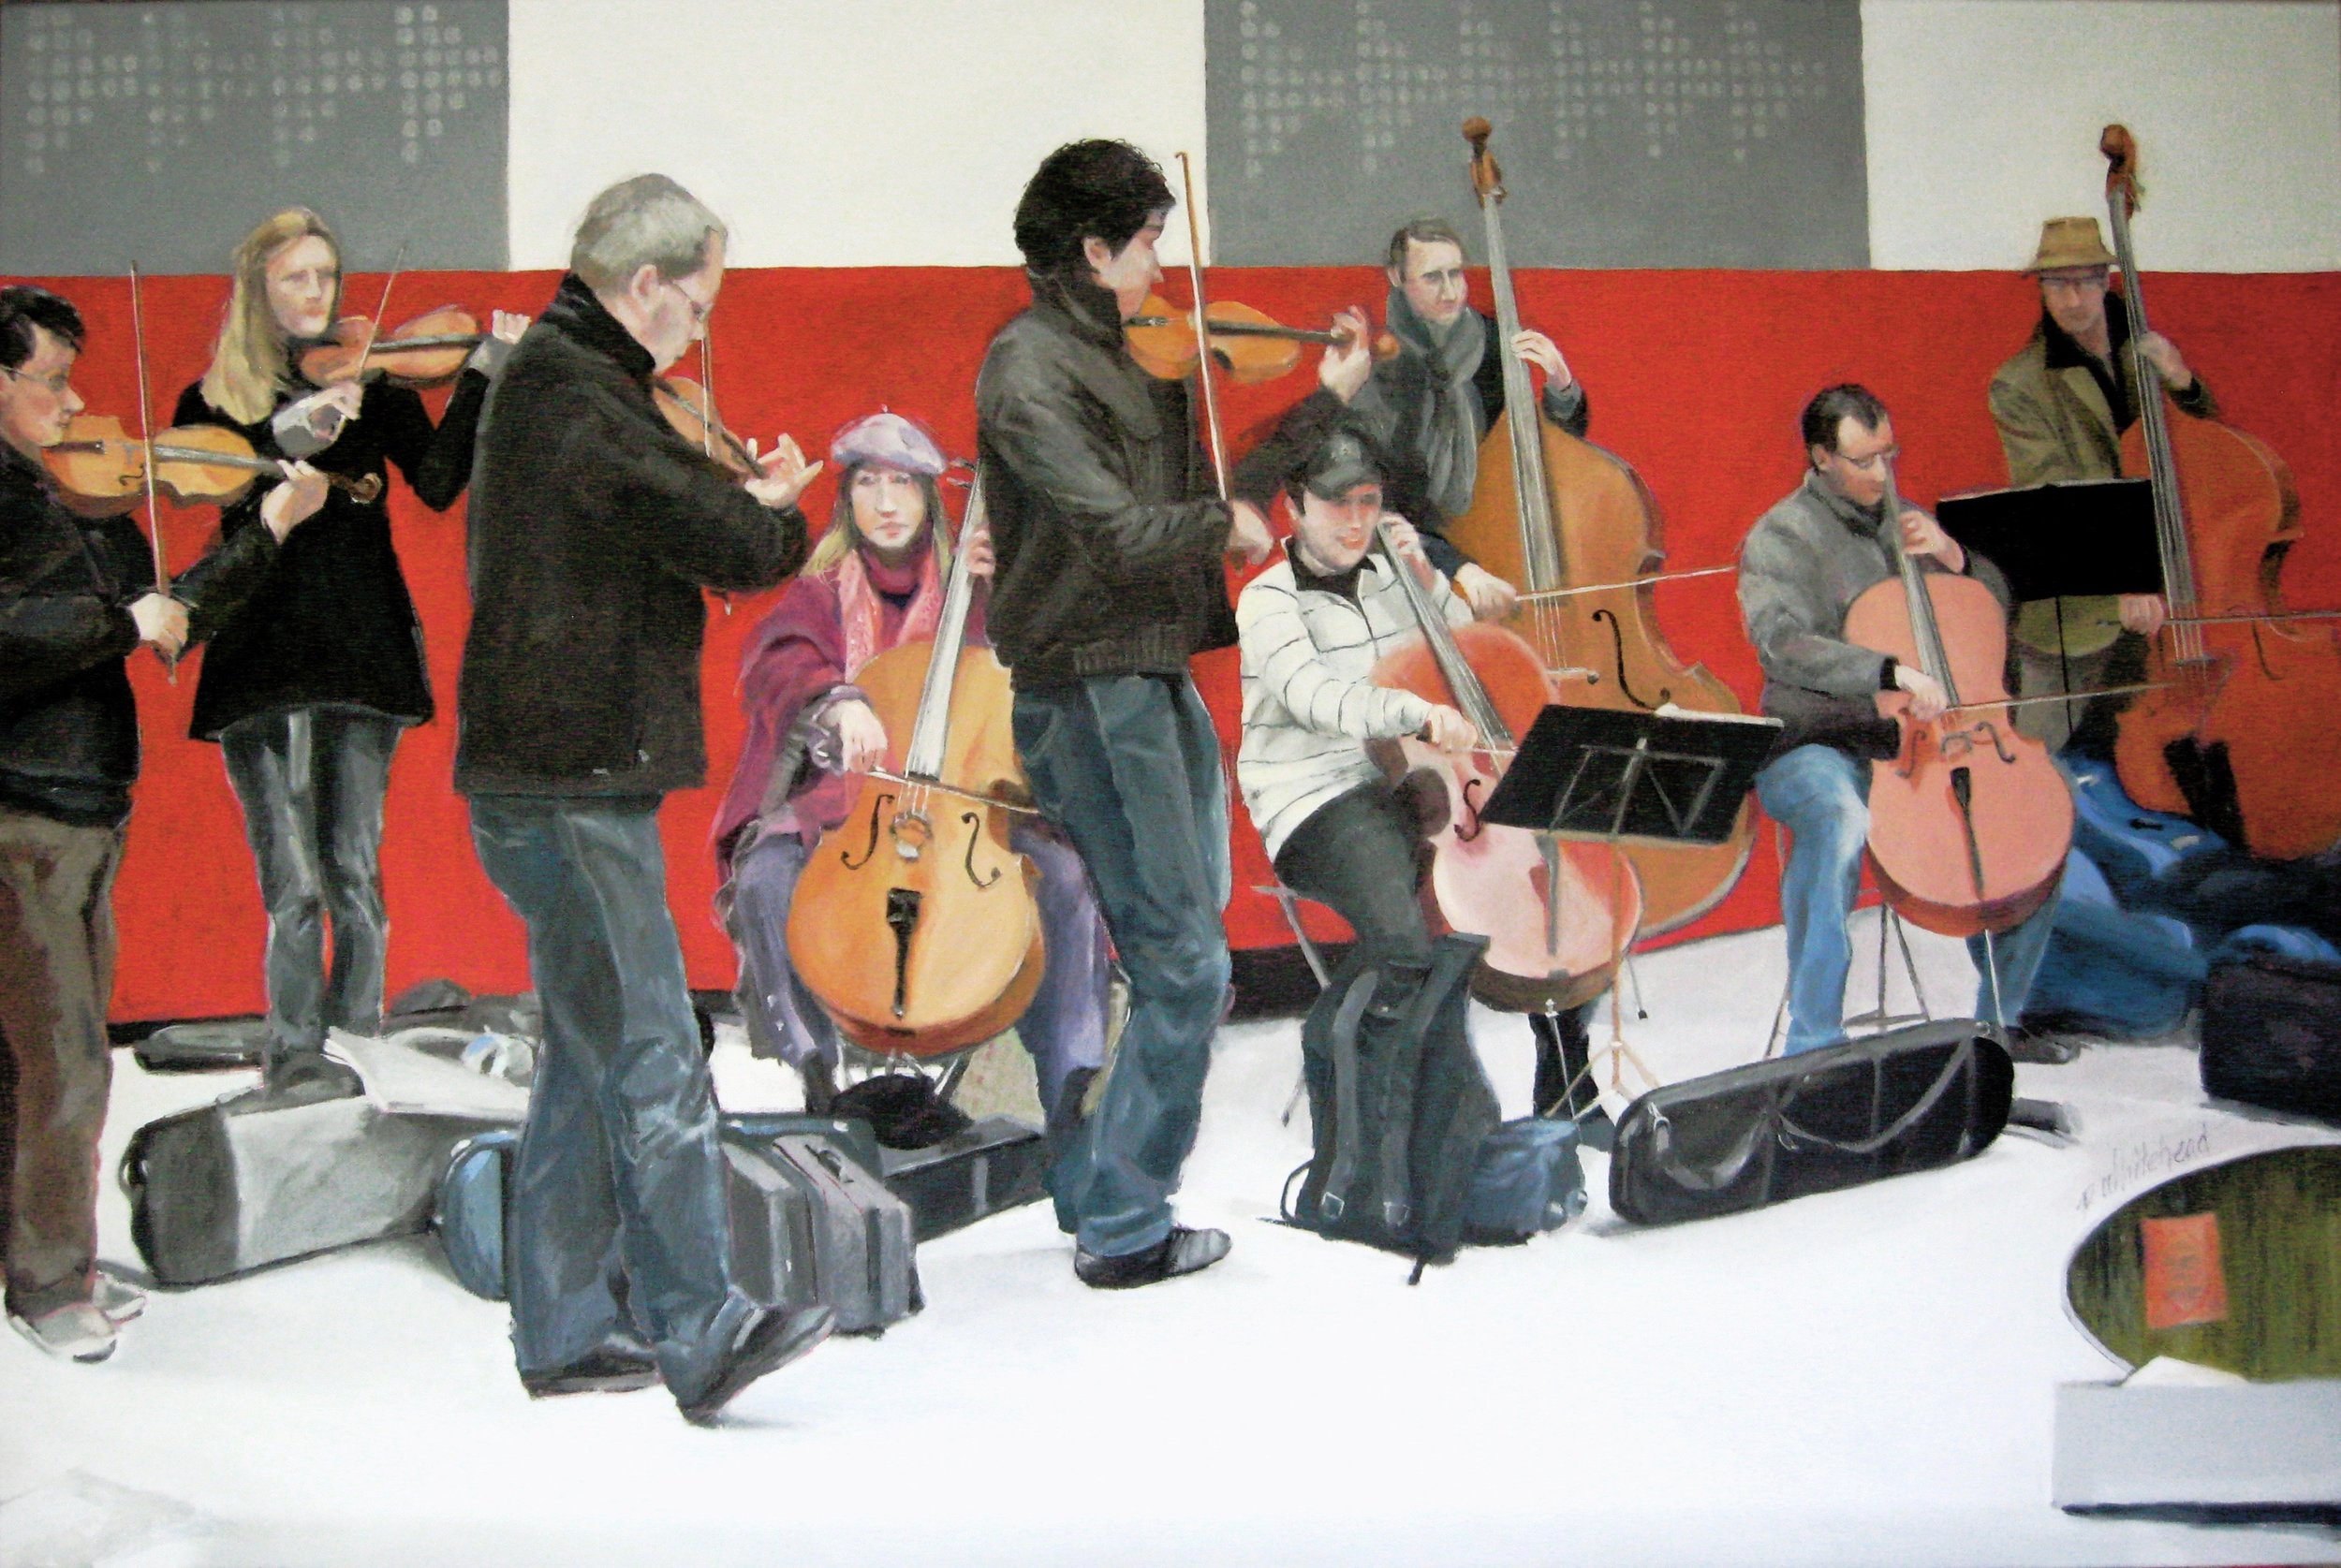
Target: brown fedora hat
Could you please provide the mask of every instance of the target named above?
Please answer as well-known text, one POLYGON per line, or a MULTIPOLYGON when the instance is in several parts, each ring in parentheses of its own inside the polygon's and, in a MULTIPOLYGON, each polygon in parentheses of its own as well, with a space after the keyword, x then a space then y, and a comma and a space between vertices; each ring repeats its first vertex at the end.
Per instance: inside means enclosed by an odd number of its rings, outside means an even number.
POLYGON ((2051 218, 2044 223, 2036 255, 2024 271, 2028 273, 2073 268, 2113 266, 2117 259, 2105 246, 2098 219, 2093 216, 2066 216, 2051 218))

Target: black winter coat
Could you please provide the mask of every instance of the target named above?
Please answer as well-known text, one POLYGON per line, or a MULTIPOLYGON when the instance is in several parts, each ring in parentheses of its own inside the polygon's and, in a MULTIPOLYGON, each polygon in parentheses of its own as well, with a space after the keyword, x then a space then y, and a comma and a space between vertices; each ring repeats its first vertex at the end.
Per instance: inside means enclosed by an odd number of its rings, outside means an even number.
MULTIPOLYGON (((154 564, 148 541, 128 516, 83 520, 58 503, 43 468, 11 447, 0 444, 0 803, 79 826, 114 826, 126 818, 140 760, 134 698, 125 662, 140 643, 128 606, 153 589, 154 564)), ((273 535, 260 525, 211 554, 173 585, 173 593, 190 606, 190 641, 208 637, 267 576, 279 551, 273 535)))
POLYGON ((1126 350, 1113 296, 1092 283, 1034 277, 1032 305, 1004 327, 990 345, 977 383, 979 453, 997 564, 987 617, 994 647, 1020 684, 1129 673, 1184 674, 1192 654, 1237 640, 1222 561, 1231 513, 1215 498, 1183 382, 1156 380, 1140 368, 1126 350))
MULTIPOLYGON (((433 716, 420 625, 395 552, 385 497, 362 504, 334 488, 319 509, 286 539, 275 569, 205 653, 190 726, 195 739, 213 740, 238 720, 273 711, 326 704, 361 707, 412 725, 433 716)), ((462 493, 470 476, 474 432, 489 379, 477 370, 463 373, 435 432, 418 393, 377 380, 367 384, 359 418, 346 423, 333 444, 309 460, 319 471, 356 478, 371 474, 388 480, 388 465, 394 463, 425 506, 443 511, 462 493)), ((183 392, 173 422, 211 424, 235 430, 263 457, 280 458, 270 415, 255 425, 239 424, 205 401, 199 383, 183 392)), ((220 514, 220 545, 258 529, 265 482, 220 514)), ((313 389, 304 386, 280 398, 278 406, 313 389)))
POLYGON ((454 782, 463 793, 641 798, 702 784, 706 769, 700 691, 705 588, 744 592, 773 586, 803 561, 807 530, 801 511, 768 509, 670 428, 651 400, 652 358, 573 274, 509 356, 482 417, 470 514, 469 576, 474 609, 459 686, 461 727, 454 782))

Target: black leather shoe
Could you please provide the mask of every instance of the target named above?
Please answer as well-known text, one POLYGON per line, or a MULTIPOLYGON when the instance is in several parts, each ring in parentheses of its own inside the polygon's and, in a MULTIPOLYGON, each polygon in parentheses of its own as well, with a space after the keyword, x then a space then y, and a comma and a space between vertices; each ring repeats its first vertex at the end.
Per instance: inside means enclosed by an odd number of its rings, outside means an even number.
POLYGON ((824 1305, 799 1309, 759 1308, 744 1321, 729 1351, 720 1358, 704 1390, 688 1395, 677 1390, 678 1406, 686 1420, 702 1425, 712 1422, 730 1400, 756 1381, 808 1353, 832 1333, 835 1320, 832 1310, 824 1305))
POLYGON ((1156 1246, 1135 1253, 1106 1256, 1077 1249, 1074 1272, 1083 1283, 1101 1290, 1136 1288, 1202 1269, 1225 1257, 1230 1249, 1229 1238, 1224 1231, 1176 1226, 1156 1246))
POLYGON ((569 1365, 538 1372, 523 1371, 520 1378, 532 1399, 584 1393, 632 1391, 653 1386, 661 1380, 655 1362, 645 1355, 634 1355, 609 1348, 599 1348, 569 1365))

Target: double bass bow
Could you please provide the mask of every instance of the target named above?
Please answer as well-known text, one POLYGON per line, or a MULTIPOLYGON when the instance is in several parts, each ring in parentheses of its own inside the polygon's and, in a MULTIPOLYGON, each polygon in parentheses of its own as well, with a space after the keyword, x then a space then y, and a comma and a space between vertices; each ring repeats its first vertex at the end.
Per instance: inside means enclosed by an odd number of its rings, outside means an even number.
POLYGON ((1439 915, 1452 930, 1491 939, 1470 979, 1472 991, 1490 1005, 1511 1011, 1556 1014, 1591 1000, 1606 989, 1641 924, 1644 898, 1634 865, 1613 845, 1483 822, 1480 813, 1528 726, 1557 692, 1538 651, 1512 631, 1488 623, 1450 627, 1377 522, 1377 536, 1401 584, 1418 627, 1379 660, 1371 680, 1459 710, 1479 732, 1481 746, 1463 755, 1447 754, 1414 740, 1398 742, 1407 780, 1438 807, 1433 815, 1431 887, 1439 915))
MULTIPOLYGON (((1565 704, 1648 712, 1669 704, 1692 712, 1739 714, 1743 710, 1730 687, 1702 666, 1685 666, 1656 629, 1651 584, 1666 558, 1656 504, 1637 474, 1618 457, 1552 425, 1541 417, 1528 369, 1512 346, 1522 326, 1501 226, 1502 173, 1489 149, 1490 123, 1475 116, 1463 124, 1472 152, 1471 175, 1485 226, 1506 400, 1481 444, 1473 504, 1445 528, 1447 535, 1465 554, 1523 592, 1512 623, 1542 655, 1565 704)), ((1713 847, 1635 843, 1627 849, 1642 882, 1647 933, 1673 930, 1709 910, 1728 893, 1747 863, 1755 835, 1753 803, 1744 806, 1728 841, 1713 847)))
POLYGON ((2129 319, 2128 349, 2139 391, 2137 423, 2122 437, 2124 469, 2150 475, 2166 595, 2172 618, 2149 647, 2145 694, 2119 716, 2114 762, 2129 797, 2149 809, 2186 814, 2265 857, 2294 858, 2326 850, 2341 838, 2341 729, 2329 721, 2341 708, 2341 640, 2331 627, 2284 611, 2278 578, 2286 553, 2304 535, 2292 476, 2282 459, 2260 440, 2215 419, 2171 419, 2157 374, 2137 346, 2149 329, 2128 223, 2140 201, 2135 142, 2119 124, 2102 132, 2109 212, 2129 319))
MULTIPOLYGON (((933 1058, 981 1042, 1012 1026, 1030 1004, 1044 972, 1043 936, 1036 897, 1038 870, 1009 845, 1009 820, 1025 788, 1010 729, 1011 695, 1007 671, 989 648, 964 646, 975 579, 964 547, 953 558, 934 640, 902 644, 876 656, 852 676, 887 731, 890 767, 868 774, 849 813, 819 840, 793 892, 785 935, 797 975, 849 1040, 877 1054, 933 1058)), ((980 477, 971 491, 962 532, 963 546, 985 526, 980 477)))
POLYGON ((1927 722, 1915 718, 1907 692, 1879 693, 1878 711, 1900 722, 1901 744, 1895 757, 1871 763, 1869 855, 1888 903, 1916 926, 1952 937, 2008 931, 2041 908, 2058 886, 2071 843, 2075 811, 2070 789, 2041 742, 2018 732, 2006 710, 2007 613, 1986 584, 1969 576, 1922 571, 1903 544, 1900 503, 1890 457, 1886 463, 1883 529, 1897 574, 1863 592, 1848 609, 1843 636, 1850 643, 1891 655, 1933 678, 1946 694, 1946 711, 1927 722))

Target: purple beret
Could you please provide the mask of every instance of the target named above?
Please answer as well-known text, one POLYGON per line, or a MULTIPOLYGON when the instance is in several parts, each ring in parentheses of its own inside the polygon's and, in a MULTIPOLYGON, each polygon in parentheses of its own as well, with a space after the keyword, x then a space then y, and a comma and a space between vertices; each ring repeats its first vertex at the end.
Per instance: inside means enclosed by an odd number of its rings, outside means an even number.
POLYGON ((942 476, 949 462, 933 437, 918 423, 891 412, 880 412, 848 423, 833 438, 829 456, 831 462, 841 469, 868 464, 876 464, 931 478, 942 476))

